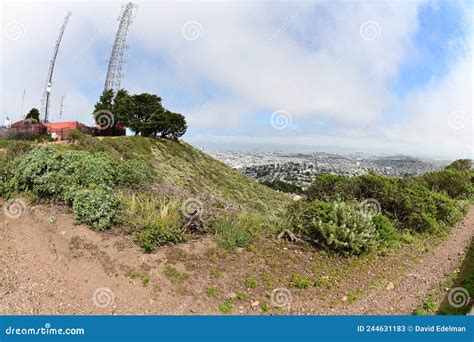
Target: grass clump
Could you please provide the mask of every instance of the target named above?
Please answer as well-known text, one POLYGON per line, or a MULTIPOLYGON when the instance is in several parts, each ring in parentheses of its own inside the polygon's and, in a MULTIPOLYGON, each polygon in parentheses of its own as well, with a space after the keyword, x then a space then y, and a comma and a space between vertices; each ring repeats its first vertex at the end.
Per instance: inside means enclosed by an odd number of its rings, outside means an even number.
POLYGON ((258 286, 258 282, 256 278, 255 278, 251 275, 250 275, 246 278, 245 283, 245 285, 249 288, 256 288, 258 286))
POLYGON ((210 297, 214 297, 218 295, 220 291, 218 288, 214 287, 208 287, 206 290, 207 295, 212 296, 210 297))
POLYGON ((432 296, 429 296, 424 302, 424 303, 420 305, 415 309, 414 314, 415 315, 433 315, 435 312, 437 305, 436 301, 435 300, 432 296))
POLYGON ((311 280, 302 275, 295 273, 293 273, 290 278, 290 285, 296 288, 301 289, 306 289, 314 285, 314 282, 311 280))
POLYGON ((208 223, 210 229, 217 237, 220 244, 229 251, 235 251, 237 247, 245 248, 249 248, 254 241, 263 224, 263 218, 259 213, 244 212, 237 215, 231 216, 220 216, 210 219, 208 223))
POLYGON ((181 202, 174 198, 163 197, 144 193, 138 194, 122 194, 121 201, 124 209, 120 219, 128 224, 135 239, 145 252, 149 253, 154 251, 156 247, 169 243, 178 243, 184 241, 185 235, 182 229, 184 222, 180 214, 179 209, 181 206, 181 202))
POLYGON ((184 273, 180 272, 174 267, 170 265, 166 265, 165 268, 164 272, 165 276, 172 280, 183 280, 187 279, 188 276, 184 273))
POLYGON ((221 313, 227 314, 232 312, 232 311, 234 307, 234 303, 232 299, 228 299, 222 304, 218 307, 221 313))

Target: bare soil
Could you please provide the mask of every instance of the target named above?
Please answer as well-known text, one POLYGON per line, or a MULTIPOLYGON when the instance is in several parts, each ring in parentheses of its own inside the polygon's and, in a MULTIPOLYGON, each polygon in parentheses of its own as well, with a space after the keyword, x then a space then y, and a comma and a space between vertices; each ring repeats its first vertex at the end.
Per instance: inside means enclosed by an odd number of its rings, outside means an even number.
POLYGON ((443 240, 434 238, 421 244, 404 244, 400 248, 357 258, 348 258, 320 253, 283 241, 260 240, 252 250, 231 253, 220 248, 210 235, 175 246, 160 247, 153 254, 144 254, 127 234, 118 229, 102 232, 96 232, 83 225, 75 225, 69 209, 59 206, 37 205, 27 207, 20 218, 8 218, 0 210, 0 314, 220 314, 219 306, 233 296, 233 314, 411 314, 432 286, 440 283, 460 265, 466 247, 474 235, 474 206, 463 221, 453 228, 448 238, 443 240), (273 307, 271 294, 277 287, 288 289, 289 297, 287 305, 280 309, 273 307), (307 289, 296 289, 291 281, 291 274, 303 275, 317 284, 307 289), (257 280, 255 288, 245 281, 250 277, 257 280))

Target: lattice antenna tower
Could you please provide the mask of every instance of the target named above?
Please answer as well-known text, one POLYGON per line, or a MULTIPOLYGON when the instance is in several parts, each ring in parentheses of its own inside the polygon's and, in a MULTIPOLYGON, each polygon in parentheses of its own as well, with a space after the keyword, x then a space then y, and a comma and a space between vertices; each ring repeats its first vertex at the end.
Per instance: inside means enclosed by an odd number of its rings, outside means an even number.
POLYGON ((43 94, 41 109, 41 113, 43 118, 43 122, 47 123, 49 118, 50 98, 52 90, 52 80, 54 68, 60 45, 66 26, 71 15, 71 11, 68 11, 63 24, 60 29, 59 35, 56 41, 55 47, 53 52, 53 56, 50 62, 47 77, 45 88, 43 94))
POLYGON ((125 61, 124 58, 124 50, 130 47, 126 45, 126 38, 128 33, 129 27, 133 20, 136 9, 136 5, 131 2, 122 6, 121 13, 118 19, 119 25, 109 61, 105 83, 104 90, 112 90, 116 93, 120 88, 121 83, 123 76, 122 66, 125 61))

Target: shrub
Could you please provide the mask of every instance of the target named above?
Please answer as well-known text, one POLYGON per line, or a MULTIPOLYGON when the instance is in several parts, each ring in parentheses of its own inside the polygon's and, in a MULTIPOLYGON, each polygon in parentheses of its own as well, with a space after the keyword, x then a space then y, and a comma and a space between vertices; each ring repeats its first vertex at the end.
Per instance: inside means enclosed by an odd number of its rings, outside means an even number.
POLYGON ((361 212, 357 205, 340 202, 335 202, 333 210, 329 222, 313 219, 311 228, 308 232, 313 241, 322 246, 331 249, 347 254, 361 254, 371 250, 377 247, 379 243, 379 236, 371 215, 367 215, 361 212))
POLYGON ((271 181, 264 181, 261 183, 275 190, 287 193, 301 194, 303 193, 303 189, 297 185, 289 183, 284 181, 278 180, 275 180, 271 181))
POLYGON ((313 242, 323 247, 339 251, 345 254, 360 254, 370 250, 378 246, 380 237, 377 227, 387 235, 393 228, 389 219, 381 215, 371 216, 360 211, 360 205, 355 202, 348 203, 340 202, 332 203, 316 200, 312 202, 300 201, 292 204, 288 209, 288 213, 293 231, 305 239, 313 242))
POLYGON ((452 198, 457 199, 469 199, 474 193, 474 187, 471 181, 471 174, 469 170, 461 169, 462 165, 457 164, 453 167, 449 166, 443 170, 435 171, 424 174, 420 178, 428 188, 434 191, 445 193, 452 198))
POLYGON ((69 141, 80 141, 84 139, 86 135, 82 132, 76 129, 74 129, 70 131, 68 138, 69 141))
POLYGON ((354 178, 341 175, 325 174, 320 174, 314 181, 307 191, 308 200, 338 201, 336 200, 350 200, 355 198, 357 187, 357 183, 354 178))
POLYGON ((381 244, 385 246, 392 246, 395 242, 399 240, 399 233, 395 228, 391 220, 386 216, 382 214, 377 214, 372 217, 372 222, 374 223, 375 227, 380 239, 381 244))
MULTIPOLYGON (((146 165, 133 161, 121 163, 103 152, 93 153, 84 151, 66 150, 56 146, 46 146, 35 149, 23 156, 19 156, 7 164, 0 163, 0 173, 1 181, 8 176, 8 181, 2 183, 0 190, 4 193, 19 192, 29 192, 44 199, 50 199, 72 205, 75 211, 76 221, 82 223, 86 223, 97 229, 104 229, 110 226, 116 219, 118 202, 113 192, 113 187, 123 182, 127 185, 132 185, 151 180, 151 173, 146 165)), ((19 154, 24 148, 17 146, 19 154)))
POLYGON ((132 186, 136 185, 150 182, 154 179, 150 169, 145 162, 138 160, 128 160, 123 162, 118 165, 117 176, 117 180, 118 184, 128 186, 132 186))
POLYGON ((311 202, 305 201, 298 201, 291 204, 288 209, 287 214, 289 217, 291 228, 298 234, 307 235, 307 233, 311 228, 313 224, 313 220, 321 220, 324 222, 329 222, 332 216, 333 208, 333 203, 316 200, 311 202))
POLYGON ((119 208, 119 202, 110 187, 102 185, 92 190, 87 189, 79 191, 75 197, 73 202, 73 206, 76 223, 85 223, 99 230, 104 230, 110 227, 113 222, 119 208))

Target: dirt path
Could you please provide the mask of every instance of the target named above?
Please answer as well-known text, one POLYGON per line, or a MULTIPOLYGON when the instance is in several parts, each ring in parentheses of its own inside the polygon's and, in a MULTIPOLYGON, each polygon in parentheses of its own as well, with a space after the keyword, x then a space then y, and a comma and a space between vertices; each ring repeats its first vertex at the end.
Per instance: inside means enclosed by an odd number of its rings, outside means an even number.
MULTIPOLYGON (((152 254, 144 254, 127 235, 121 235, 119 231, 96 232, 82 225, 74 225, 71 213, 62 207, 40 205, 27 208, 20 218, 8 218, 0 210, 0 314, 219 314, 218 306, 224 302, 228 295, 244 283, 251 264, 257 269, 264 267, 265 262, 280 264, 280 260, 296 260, 295 265, 306 267, 302 261, 314 259, 314 253, 297 250, 295 246, 281 247, 269 250, 270 256, 267 260, 256 259, 253 252, 241 252, 222 259, 217 253, 212 237, 205 237, 174 247, 162 247, 152 254), (220 296, 213 296, 206 293, 210 286, 219 286, 220 296), (217 263, 222 274, 216 281, 218 274, 211 268, 217 263)), ((316 293, 321 289, 293 290, 293 303, 282 311, 269 312, 275 314, 409 314, 420 304, 430 287, 439 283, 461 262, 463 250, 474 234, 474 206, 464 221, 453 228, 450 237, 431 251, 423 255, 420 263, 413 269, 394 282, 395 287, 390 290, 384 288, 370 292, 368 296, 349 304, 328 305, 327 298, 317 298, 316 293)), ((259 289, 248 289, 249 298, 236 302, 233 314, 262 314, 262 309, 252 304, 256 299, 263 300, 271 287, 259 289)), ((294 268, 288 268, 286 274, 293 272, 294 268)), ((260 277, 258 285, 264 286, 260 277)), ((340 289, 327 290, 335 292, 340 289)))
POLYGON ((465 219, 454 227, 449 237, 433 250, 425 255, 417 267, 397 280, 394 288, 390 290, 384 289, 380 289, 371 293, 363 299, 358 301, 352 305, 338 308, 337 313, 340 314, 363 315, 371 315, 392 314, 397 315, 412 314, 416 307, 421 303, 431 287, 440 284, 462 261, 464 252, 474 235, 474 205, 470 209, 465 219))

